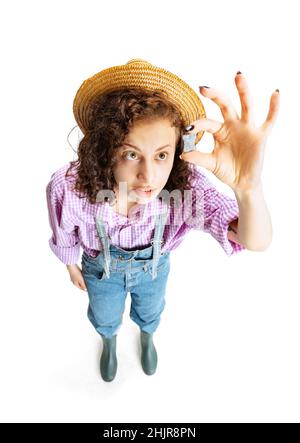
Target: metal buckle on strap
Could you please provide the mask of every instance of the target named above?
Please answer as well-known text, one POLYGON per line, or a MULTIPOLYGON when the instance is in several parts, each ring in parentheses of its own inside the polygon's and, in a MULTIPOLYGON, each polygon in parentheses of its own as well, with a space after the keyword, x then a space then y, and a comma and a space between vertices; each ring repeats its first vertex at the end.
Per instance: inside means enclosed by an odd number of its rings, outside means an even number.
POLYGON ((150 242, 152 246, 153 244, 153 242, 161 242, 159 243, 163 244, 163 240, 151 240, 150 242))

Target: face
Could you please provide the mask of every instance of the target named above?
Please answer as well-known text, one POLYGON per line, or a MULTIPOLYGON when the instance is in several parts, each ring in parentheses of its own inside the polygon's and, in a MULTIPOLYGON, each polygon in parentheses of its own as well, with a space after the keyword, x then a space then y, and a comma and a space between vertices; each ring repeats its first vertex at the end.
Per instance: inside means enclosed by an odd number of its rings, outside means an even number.
POLYGON ((173 165, 176 143, 176 128, 172 127, 170 122, 166 120, 160 120, 153 122, 140 122, 135 125, 126 137, 125 141, 118 151, 117 163, 113 170, 114 176, 118 186, 114 189, 117 199, 118 205, 122 204, 123 208, 123 213, 126 212, 126 205, 128 210, 135 204, 145 204, 156 197, 164 187, 168 180, 173 165))

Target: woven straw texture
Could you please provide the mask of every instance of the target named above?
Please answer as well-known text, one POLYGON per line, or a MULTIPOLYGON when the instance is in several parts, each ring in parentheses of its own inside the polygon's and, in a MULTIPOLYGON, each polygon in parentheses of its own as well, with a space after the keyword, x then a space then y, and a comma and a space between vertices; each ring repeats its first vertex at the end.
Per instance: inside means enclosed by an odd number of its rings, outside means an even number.
MULTIPOLYGON (((206 117, 205 109, 200 99, 193 89, 184 81, 174 74, 162 68, 157 67, 142 59, 132 59, 125 64, 108 68, 97 73, 83 82, 77 92, 73 102, 73 111, 76 122, 84 134, 89 127, 89 114, 90 104, 93 100, 98 95, 125 87, 140 87, 151 90, 160 90, 166 93, 169 99, 179 110, 186 126, 195 120, 206 117)), ((199 142, 204 132, 202 131, 197 134, 196 140, 196 144, 199 142)))

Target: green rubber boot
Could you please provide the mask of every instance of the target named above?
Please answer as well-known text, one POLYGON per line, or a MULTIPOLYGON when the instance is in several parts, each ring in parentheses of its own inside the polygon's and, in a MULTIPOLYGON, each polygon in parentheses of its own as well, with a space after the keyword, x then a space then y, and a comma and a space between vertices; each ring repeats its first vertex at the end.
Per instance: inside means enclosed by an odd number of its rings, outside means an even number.
POLYGON ((100 370, 103 380, 108 382, 114 380, 117 370, 116 344, 116 334, 111 339, 101 335, 103 342, 103 348, 101 357, 100 362, 100 370))
POLYGON ((154 345, 152 339, 152 334, 149 334, 141 330, 141 362, 143 370, 147 375, 151 375, 155 373, 157 366, 157 353, 154 345))

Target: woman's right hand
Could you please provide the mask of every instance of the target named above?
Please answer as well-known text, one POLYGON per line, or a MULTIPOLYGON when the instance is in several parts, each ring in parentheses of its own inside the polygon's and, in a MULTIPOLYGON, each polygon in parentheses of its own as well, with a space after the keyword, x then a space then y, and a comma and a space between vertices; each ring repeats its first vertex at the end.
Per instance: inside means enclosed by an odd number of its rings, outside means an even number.
POLYGON ((87 291, 87 290, 83 276, 80 267, 76 264, 72 265, 66 265, 70 275, 70 278, 73 284, 80 289, 83 290, 87 291))

